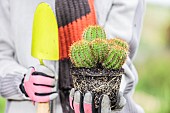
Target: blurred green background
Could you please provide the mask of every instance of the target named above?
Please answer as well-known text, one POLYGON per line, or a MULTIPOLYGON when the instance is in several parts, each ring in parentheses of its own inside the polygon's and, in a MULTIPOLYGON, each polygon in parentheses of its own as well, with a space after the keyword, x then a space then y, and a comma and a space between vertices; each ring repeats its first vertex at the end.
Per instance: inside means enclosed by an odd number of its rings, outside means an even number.
MULTIPOLYGON (((143 107, 146 113, 170 113, 170 87, 169 89, 170 83, 170 75, 169 77, 170 71, 170 19, 170 7, 160 6, 162 5, 154 5, 148 4, 147 7, 145 14, 144 23, 141 40, 139 50, 134 62, 139 74, 139 83, 138 83, 134 97, 135 101, 143 107)), ((4 113, 5 105, 5 100, 1 98, 0 99, 0 113, 4 113)))
POLYGON ((144 24, 142 34, 139 50, 135 59, 135 65, 139 74, 139 83, 138 83, 134 97, 137 103, 141 105, 145 110, 146 113, 170 113, 170 87, 169 89, 170 83, 170 31, 170 6, 168 7, 158 5, 154 5, 148 4, 147 7, 144 20, 144 24))

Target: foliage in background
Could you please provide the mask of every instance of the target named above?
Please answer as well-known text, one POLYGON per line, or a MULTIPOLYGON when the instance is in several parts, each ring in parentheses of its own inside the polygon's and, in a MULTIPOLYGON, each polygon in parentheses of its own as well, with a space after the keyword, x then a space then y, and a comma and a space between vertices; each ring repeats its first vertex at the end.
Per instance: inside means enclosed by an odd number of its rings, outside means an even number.
POLYGON ((6 100, 0 97, 0 113, 4 113, 5 109, 5 104, 6 102, 4 101, 6 100))
POLYGON ((170 113, 170 87, 169 89, 170 83, 170 75, 169 77, 170 71, 170 49, 167 47, 170 47, 170 43, 166 40, 170 40, 170 30, 168 31, 167 31, 170 26, 170 8, 161 7, 159 6, 149 5, 147 8, 145 16, 143 29, 141 41, 139 49, 138 54, 135 61, 136 67, 138 71, 139 75, 139 82, 137 86, 137 93, 141 96, 135 100, 145 109, 146 113, 170 113))

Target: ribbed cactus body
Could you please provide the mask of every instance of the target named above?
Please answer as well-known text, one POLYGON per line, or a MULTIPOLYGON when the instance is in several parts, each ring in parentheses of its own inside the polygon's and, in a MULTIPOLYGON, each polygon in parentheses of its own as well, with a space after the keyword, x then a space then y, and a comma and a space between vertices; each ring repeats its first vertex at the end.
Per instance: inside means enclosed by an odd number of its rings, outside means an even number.
POLYGON ((97 38, 106 39, 106 34, 103 28, 99 26, 88 26, 90 27, 86 28, 83 34, 83 38, 88 41, 91 41, 97 38))
POLYGON ((128 43, 125 41, 119 38, 114 38, 109 40, 108 41, 108 42, 110 46, 114 46, 117 45, 121 47, 125 50, 128 51, 129 49, 128 43))
POLYGON ((117 69, 121 68, 125 61, 127 57, 127 51, 125 51, 122 47, 118 46, 112 46, 110 49, 109 53, 108 54, 108 55, 105 60, 102 64, 102 66, 108 69, 117 69))
POLYGON ((82 40, 75 42, 70 48, 70 53, 69 55, 72 62, 76 67, 84 67, 88 68, 95 67, 96 63, 93 56, 92 56, 90 47, 88 41, 84 40, 82 40))
POLYGON ((108 52, 108 46, 109 46, 107 41, 104 39, 103 39, 98 38, 94 40, 90 43, 90 47, 93 55, 96 61, 99 63, 103 62, 104 58, 107 56, 108 52))

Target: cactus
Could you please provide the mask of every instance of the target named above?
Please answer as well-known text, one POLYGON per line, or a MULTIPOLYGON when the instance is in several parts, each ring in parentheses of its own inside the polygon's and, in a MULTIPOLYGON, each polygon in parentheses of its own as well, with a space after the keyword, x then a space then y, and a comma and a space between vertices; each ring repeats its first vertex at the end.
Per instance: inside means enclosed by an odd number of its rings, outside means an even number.
POLYGON ((90 68, 95 66, 96 64, 94 59, 91 53, 91 51, 88 41, 84 40, 79 40, 81 41, 78 41, 74 43, 70 46, 70 52, 69 56, 71 60, 72 63, 77 67, 83 67, 90 68))
POLYGON ((90 26, 86 28, 83 34, 83 38, 88 41, 91 41, 97 38, 106 39, 106 34, 103 28, 99 26, 95 25, 97 26, 90 26))
POLYGON ((112 39, 108 40, 106 39, 106 35, 103 29, 99 26, 90 26, 84 31, 83 38, 85 39, 83 39, 72 44, 72 45, 70 48, 70 53, 69 55, 72 62, 75 66, 76 67, 94 68, 95 67, 100 68, 100 67, 108 69, 120 69, 126 60, 128 55, 128 52, 129 48, 128 43, 121 39, 117 38, 112 39))
POLYGON ((108 52, 108 46, 109 48, 108 42, 104 39, 103 39, 98 38, 90 42, 90 46, 92 53, 94 57, 97 62, 98 63, 104 62, 103 61, 106 56, 107 56, 108 52))
POLYGON ((111 46, 110 49, 109 53, 108 54, 108 55, 105 60, 102 64, 103 67, 109 69, 120 69, 124 63, 127 58, 127 55, 128 53, 123 47, 116 45, 115 46, 111 46))
POLYGON ((115 46, 116 45, 120 46, 126 51, 130 50, 129 49, 128 43, 125 41, 119 38, 114 38, 109 40, 108 41, 109 45, 111 46, 115 46))

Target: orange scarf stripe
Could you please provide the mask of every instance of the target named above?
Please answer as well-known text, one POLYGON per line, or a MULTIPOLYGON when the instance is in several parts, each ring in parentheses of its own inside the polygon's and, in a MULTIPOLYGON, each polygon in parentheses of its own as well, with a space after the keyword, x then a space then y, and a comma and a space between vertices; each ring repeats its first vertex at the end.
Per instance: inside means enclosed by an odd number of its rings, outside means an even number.
MULTIPOLYGON (((85 30, 83 29, 87 27, 87 23, 86 16, 82 16, 82 21, 81 22, 83 30, 85 30)), ((81 35, 82 35, 82 34, 81 33, 81 35)))
POLYGON ((68 26, 64 26, 65 41, 67 46, 66 47, 66 51, 64 53, 65 56, 67 56, 67 51, 69 50, 69 46, 67 45, 71 45, 71 43, 69 37, 70 39, 68 28, 67 30, 68 26))
POLYGON ((59 52, 60 56, 65 56, 63 54, 65 53, 61 51, 66 51, 66 46, 62 46, 61 48, 61 45, 66 45, 64 38, 65 38, 64 33, 64 29, 65 28, 61 27, 59 29, 59 38, 60 36, 59 40, 60 44, 59 42, 60 54, 59 52))
POLYGON ((91 12, 91 19, 89 19, 93 22, 90 24, 94 24, 92 25, 96 24, 96 17, 94 5, 94 0, 88 0, 90 6, 91 12))
POLYGON ((68 27, 70 38, 70 44, 72 44, 75 39, 74 36, 75 38, 74 34, 73 25, 70 23, 69 22, 68 27))
POLYGON ((84 16, 83 16, 68 24, 63 27, 64 26, 59 27, 59 40, 60 44, 59 42, 60 54, 60 59, 68 58, 69 52, 69 48, 73 42, 77 41, 81 39, 82 39, 82 34, 85 28, 89 26, 90 25, 95 25, 96 23, 96 18, 94 8, 94 0, 88 0, 90 8, 90 13, 89 13, 84 16))

